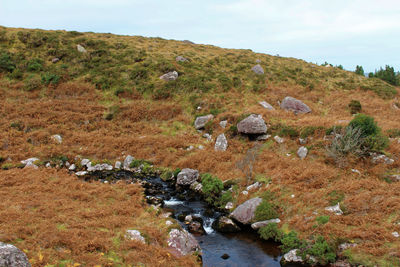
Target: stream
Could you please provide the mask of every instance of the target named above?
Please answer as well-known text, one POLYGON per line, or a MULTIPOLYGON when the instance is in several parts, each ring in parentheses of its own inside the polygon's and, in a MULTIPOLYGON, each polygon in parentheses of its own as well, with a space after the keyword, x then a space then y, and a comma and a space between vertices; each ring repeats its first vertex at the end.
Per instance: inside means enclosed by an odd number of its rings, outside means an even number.
POLYGON ((92 174, 88 180, 98 180, 103 182, 106 180, 112 183, 117 180, 125 180, 128 182, 141 182, 145 190, 145 194, 148 202, 155 204, 160 203, 165 212, 171 212, 173 218, 180 223, 182 227, 188 230, 187 226, 182 219, 187 215, 193 215, 200 218, 203 222, 203 226, 206 233, 202 235, 193 234, 198 241, 202 250, 202 256, 203 266, 210 267, 221 267, 225 266, 234 267, 250 267, 267 266, 269 267, 280 266, 281 252, 276 243, 263 240, 249 227, 237 233, 221 233, 216 231, 212 228, 212 224, 222 213, 214 210, 203 201, 199 195, 188 189, 176 189, 174 182, 166 182, 158 177, 146 177, 138 178, 134 173, 123 171, 116 172, 96 172, 92 174))

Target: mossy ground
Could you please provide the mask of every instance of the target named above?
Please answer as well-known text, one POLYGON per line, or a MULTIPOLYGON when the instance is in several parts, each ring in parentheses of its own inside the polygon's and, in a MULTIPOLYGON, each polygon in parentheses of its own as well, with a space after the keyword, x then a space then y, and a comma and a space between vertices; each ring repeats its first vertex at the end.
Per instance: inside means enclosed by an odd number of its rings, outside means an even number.
MULTIPOLYGON (((329 240, 352 240, 359 245, 352 249, 353 260, 368 265, 399 262, 400 241, 390 234, 400 230, 396 223, 400 221, 400 183, 387 183, 383 177, 388 173, 399 173, 400 144, 394 139, 386 151, 396 162, 392 165, 372 165, 368 159, 349 159, 349 168, 339 169, 325 154, 324 130, 336 125, 345 125, 353 118, 348 107, 351 100, 361 101, 363 113, 373 116, 384 132, 399 128, 400 119, 398 110, 393 108, 398 89, 377 79, 370 79, 333 67, 322 67, 299 60, 254 53, 249 50, 235 50, 162 39, 101 34, 17 29, 4 28, 0 40, 0 53, 7 53, 14 70, 0 72, 0 155, 4 164, 17 164, 20 160, 35 156, 43 160, 65 155, 70 160, 79 155, 99 160, 120 160, 129 154, 148 160, 158 166, 174 168, 196 168, 202 173, 208 172, 224 180, 238 178, 242 187, 246 186, 246 179, 235 164, 254 145, 247 138, 227 134, 229 145, 227 152, 214 152, 214 142, 209 142, 191 126, 195 117, 200 114, 213 113, 216 117, 208 127, 214 137, 227 130, 244 114, 254 113, 261 114, 267 123, 271 134, 288 133, 283 144, 266 141, 254 166, 254 173, 268 177, 268 190, 274 193, 274 201, 281 209, 280 217, 287 229, 296 230, 302 238, 320 234, 329 240), (304 101, 312 110, 311 114, 297 115, 279 109, 278 103, 286 96, 292 96, 304 101), (339 192, 341 204, 347 210, 342 217, 329 214, 323 209, 332 203, 334 192, 339 192), (295 154, 299 146, 295 132, 309 136, 307 146, 311 151, 305 160, 298 159, 295 154), (177 81, 168 83, 159 80, 159 76, 171 70, 177 70, 180 75, 177 81), (258 58, 267 73, 259 77, 250 71, 258 58), (324 215, 331 215, 328 222, 315 227, 315 218, 324 215), (265 110, 257 103, 264 100, 276 107, 274 111, 265 110), (50 138, 54 133, 63 136, 63 144, 54 144, 50 138), (89 52, 81 55, 76 49, 76 44, 82 44, 89 52), (174 58, 179 55, 189 58, 189 62, 177 63, 174 58), (218 123, 224 119, 228 120, 228 128, 222 129, 218 123), (55 56, 62 59, 56 64, 50 62, 55 56), (364 263, 363 257, 356 255, 370 255, 364 263), (352 172, 352 168, 360 171, 362 175, 352 172), (196 148, 190 151, 185 149, 191 145, 196 148), (204 150, 196 149, 203 144, 204 150)), ((66 259, 83 264, 97 262, 107 265, 108 259, 89 251, 63 256, 55 243, 47 244, 48 235, 41 236, 43 227, 35 227, 37 213, 32 215, 30 224, 27 217, 19 222, 23 206, 6 205, 2 211, 10 216, 1 216, 2 241, 11 242, 26 250, 31 261, 38 266, 39 254, 50 264, 66 259)), ((87 199, 73 198, 80 192, 79 181, 67 174, 50 171, 14 170, 0 172, 1 188, 8 194, 1 194, 2 203, 9 199, 16 203, 29 196, 19 194, 15 187, 26 182, 26 176, 36 186, 27 191, 39 196, 51 181, 51 176, 59 176, 58 182, 71 182, 72 187, 62 187, 57 195, 64 193, 71 196, 67 203, 84 203, 87 199)), ((103 253, 126 261, 139 262, 139 258, 144 257, 143 263, 153 267, 152 244, 139 251, 132 244, 131 257, 114 248, 120 241, 111 242, 124 227, 137 226, 129 213, 115 219, 120 225, 107 224, 103 216, 97 216, 98 220, 108 231, 97 231, 93 238, 104 238, 106 248, 98 248, 103 253)), ((78 232, 86 229, 84 217, 73 222, 72 214, 60 210, 60 220, 47 222, 55 232, 64 233, 73 227, 78 232)), ((149 232, 161 247, 156 249, 166 265, 177 262, 164 254, 165 232, 155 226, 149 232)), ((121 199, 108 200, 98 194, 98 199, 89 197, 99 207, 94 210, 94 215, 117 204, 121 199)), ((146 206, 141 206, 142 197, 140 193, 132 200, 140 213, 146 214, 146 206)), ((93 183, 85 186, 95 190, 115 190, 106 185, 93 183)), ((234 201, 239 203, 261 192, 252 192, 247 196, 240 193, 234 201)), ((142 216, 140 225, 153 223, 155 218, 151 214, 142 216)), ((80 236, 81 244, 89 244, 93 236, 80 236)), ((59 243, 67 242, 72 235, 61 236, 57 234, 59 243)), ((183 259, 182 265, 194 263, 194 259, 183 259)))

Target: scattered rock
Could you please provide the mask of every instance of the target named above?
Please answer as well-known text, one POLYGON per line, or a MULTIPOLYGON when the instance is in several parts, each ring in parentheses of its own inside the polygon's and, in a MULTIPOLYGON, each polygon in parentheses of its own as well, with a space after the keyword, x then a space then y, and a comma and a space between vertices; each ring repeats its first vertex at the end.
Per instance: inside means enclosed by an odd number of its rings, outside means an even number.
POLYGON ((260 105, 266 109, 271 110, 275 110, 274 107, 267 102, 266 101, 262 101, 258 103, 260 104, 260 105))
POLYGON ((226 150, 228 146, 228 142, 224 134, 222 134, 224 133, 220 134, 217 138, 215 145, 215 151, 226 151, 226 150))
POLYGON ((0 242, 0 266, 3 267, 31 267, 31 265, 26 255, 21 250, 14 246, 13 245, 0 242))
POLYGON ((202 186, 203 188, 202 184, 196 181, 197 182, 192 183, 190 186, 191 189, 197 192, 203 193, 202 192, 202 186))
POLYGON ((264 70, 260 64, 258 64, 254 66, 253 65, 252 70, 253 72, 259 75, 263 75, 264 74, 264 70))
POLYGON ((280 136, 275 136, 274 139, 277 143, 282 144, 284 142, 284 138, 278 137, 280 136))
POLYGON ((375 153, 373 153, 371 154, 372 158, 371 162, 375 164, 379 163, 383 163, 389 165, 393 164, 395 162, 393 161, 395 160, 391 159, 385 155, 381 154, 383 155, 378 155, 375 153))
POLYGON ((50 168, 51 167, 51 163, 49 162, 47 162, 45 166, 46 168, 50 168))
POLYGON ((176 62, 184 62, 188 61, 188 59, 182 56, 177 56, 176 58, 176 62))
POLYGON ((177 79, 179 75, 178 76, 178 72, 174 71, 167 73, 159 77, 161 79, 165 81, 173 81, 177 79))
POLYGON ((304 159, 307 155, 308 153, 308 149, 305 147, 303 146, 299 148, 297 152, 297 156, 298 155, 300 159, 304 159))
POLYGON ((200 129, 204 128, 207 123, 208 122, 214 118, 215 117, 211 114, 207 114, 209 115, 201 116, 197 117, 194 123, 195 129, 199 130, 200 129))
POLYGON ((361 172, 359 170, 355 169, 351 169, 351 170, 353 173, 357 173, 357 174, 361 175, 361 172))
POLYGON ((257 190, 260 186, 261 188, 261 183, 257 182, 251 185, 247 186, 246 191, 250 191, 257 190))
POLYGON ((166 222, 167 227, 168 226, 170 226, 174 224, 172 221, 168 220, 166 222))
POLYGON ((245 190, 241 192, 243 195, 247 196, 248 195, 248 191, 245 190))
POLYGON ((123 163, 123 169, 126 170, 130 170, 130 166, 134 159, 134 157, 130 155, 128 155, 125 159, 123 163))
POLYGON ((307 138, 302 139, 304 138, 299 138, 299 142, 301 145, 305 145, 307 142, 307 138))
POLYGON ((220 257, 225 260, 229 258, 230 256, 229 255, 225 253, 226 254, 224 254, 220 257))
POLYGON ((33 165, 34 162, 39 160, 39 158, 33 157, 31 158, 29 158, 25 160, 22 160, 21 163, 25 165, 33 165))
POLYGON ((179 185, 190 185, 195 182, 196 182, 199 176, 199 172, 196 170, 188 168, 184 168, 177 176, 177 182, 175 182, 179 185))
POLYGON ((267 127, 261 115, 252 114, 238 123, 237 125, 237 129, 239 133, 246 134, 265 134, 267 131, 267 127))
POLYGON ((87 53, 87 50, 81 45, 79 44, 76 46, 78 51, 81 53, 87 53))
POLYGON ((51 138, 53 141, 59 144, 61 144, 63 140, 61 136, 57 134, 56 135, 52 135, 51 138))
POLYGON ((82 159, 81 162, 81 166, 87 166, 90 162, 90 160, 88 159, 82 159))
POLYGON ((346 249, 352 248, 357 246, 357 244, 353 243, 343 243, 338 246, 338 250, 341 251, 348 250, 346 249))
POLYGON ((71 171, 75 171, 76 167, 75 163, 74 165, 73 163, 68 169, 71 171))
POLYGON ((237 207, 229 216, 240 222, 244 224, 248 224, 249 223, 253 220, 257 206, 262 202, 262 198, 257 197, 248 200, 237 207))
POLYGON ((54 64, 58 62, 60 59, 56 57, 52 59, 52 63, 54 64))
POLYGON ((232 202, 228 202, 228 204, 227 202, 224 208, 227 210, 231 210, 234 206, 232 202))
POLYGON ((125 238, 143 243, 143 244, 147 243, 145 241, 145 238, 141 235, 140 231, 136 230, 127 230, 125 236, 125 238))
POLYGON ((80 172, 76 172, 75 175, 78 176, 83 176, 88 174, 88 172, 86 171, 78 171, 80 172))
POLYGON ((390 175, 390 179, 394 182, 396 182, 400 181, 400 175, 398 174, 394 174, 396 175, 390 175))
POLYGON ((206 133, 202 136, 208 140, 206 141, 212 141, 212 136, 210 134, 206 133))
POLYGON ((338 260, 338 261, 330 265, 333 267, 351 267, 351 264, 343 260, 338 260))
POLYGON ((220 121, 219 125, 223 128, 226 128, 228 121, 226 120, 222 120, 224 121, 220 121))
POLYGON ((172 229, 169 234, 169 237, 167 242, 170 249, 171 248, 173 252, 176 256, 184 256, 197 252, 201 252, 201 250, 199 245, 196 239, 190 233, 183 229, 181 230, 176 229, 172 229))
POLYGON ((204 235, 205 233, 205 231, 203 227, 202 223, 201 223, 197 221, 191 221, 188 226, 189 232, 198 235, 204 235))
POLYGON ((343 215, 343 212, 340 207, 340 204, 339 203, 333 206, 327 207, 326 206, 325 210, 335 213, 337 215, 343 215))
POLYGON ((279 223, 282 221, 278 218, 274 219, 273 219, 257 222, 256 222, 252 224, 251 223, 251 227, 255 230, 256 230, 269 224, 274 223, 279 223))
POLYGON ((256 137, 256 140, 259 141, 264 141, 270 138, 271 136, 272 135, 268 135, 264 134, 265 135, 260 135, 256 137))
POLYGON ((203 145, 199 145, 198 148, 200 150, 204 150, 204 146, 203 145))
POLYGON ((115 169, 120 169, 122 164, 120 161, 116 161, 115 164, 114 168, 115 166, 115 169))
POLYGON ((235 223, 234 224, 233 220, 225 216, 221 216, 215 221, 214 222, 212 226, 214 229, 220 232, 227 233, 239 232, 241 230, 239 226, 235 223))
POLYGON ((311 112, 311 109, 305 104, 303 102, 292 97, 286 96, 288 97, 285 97, 280 105, 281 109, 292 111, 296 114, 302 114, 311 112))
POLYGON ((93 166, 88 167, 87 170, 88 172, 101 171, 107 170, 110 171, 113 169, 113 166, 108 164, 96 164, 96 165, 92 167, 93 166))
POLYGON ((188 151, 190 151, 194 149, 194 146, 191 145, 187 148, 185 149, 188 151))
POLYGON ((399 238, 400 236, 400 234, 397 232, 392 232, 392 236, 396 237, 394 238, 399 238))

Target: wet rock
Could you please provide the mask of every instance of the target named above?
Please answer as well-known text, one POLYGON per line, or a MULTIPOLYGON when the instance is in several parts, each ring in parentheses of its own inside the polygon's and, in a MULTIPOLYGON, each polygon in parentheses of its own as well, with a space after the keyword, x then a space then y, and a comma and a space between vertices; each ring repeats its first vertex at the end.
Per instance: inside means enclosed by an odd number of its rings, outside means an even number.
POLYGON ((202 184, 196 181, 197 182, 192 183, 190 186, 191 189, 197 192, 202 193, 202 186, 203 188, 202 184))
POLYGON ((51 138, 53 141, 59 144, 61 144, 63 140, 61 136, 57 134, 56 135, 52 135, 51 138))
POLYGON ((225 260, 229 258, 230 256, 229 255, 225 253, 226 254, 224 254, 220 257, 225 260))
POLYGON ((271 110, 275 110, 274 107, 267 102, 266 101, 262 101, 258 103, 260 104, 260 105, 266 109, 271 110))
POLYGON ((305 147, 303 146, 299 148, 297 152, 297 154, 300 159, 304 159, 307 155, 308 153, 308 149, 305 147))
POLYGON ((161 79, 165 81, 173 81, 177 79, 179 75, 178 76, 178 72, 174 71, 167 73, 159 77, 161 79))
POLYGON ((75 47, 77 47, 78 52, 83 53, 87 53, 87 50, 81 45, 79 44, 75 47))
POLYGON ((228 121, 226 120, 222 120, 224 121, 220 121, 219 125, 223 128, 226 128, 228 121))
POLYGON ((217 138, 215 145, 215 151, 226 151, 226 150, 228 146, 228 142, 224 134, 222 134, 224 133, 220 134, 217 138))
POLYGON ((215 117, 211 114, 207 114, 209 115, 201 116, 197 117, 195 120, 194 125, 197 130, 204 128, 207 123, 215 117))
POLYGON ((279 223, 282 221, 278 218, 274 219, 273 219, 257 222, 256 222, 252 224, 251 223, 251 227, 255 230, 256 230, 265 226, 272 223, 279 223))
POLYGON ((0 266, 3 267, 31 267, 31 265, 28 260, 27 256, 19 249, 13 245, 0 242, 0 266))
POLYGON ((256 197, 248 200, 237 207, 229 216, 233 218, 241 223, 246 224, 250 223, 253 220, 257 206, 262 202, 262 198, 256 197))
POLYGON ((264 74, 264 70, 260 64, 258 64, 252 67, 252 71, 257 74, 260 75, 264 74))
POLYGON ((339 202, 338 204, 333 206, 327 207, 326 206, 325 210, 335 213, 337 215, 343 215, 343 212, 340 207, 340 206, 339 202))
POLYGON ((130 170, 130 166, 134 159, 134 157, 130 155, 128 155, 125 159, 123 163, 123 169, 126 170, 130 170))
POLYGON ((177 61, 175 62, 184 62, 188 61, 188 59, 182 56, 177 56, 175 60, 177 61))
POLYGON ((122 164, 120 161, 116 161, 115 164, 114 168, 115 166, 115 169, 120 169, 122 164))
POLYGON ((280 136, 275 136, 274 139, 278 144, 280 144, 284 143, 284 138, 278 137, 280 136))
POLYGON ((204 235, 205 233, 205 231, 203 227, 202 223, 201 223, 197 221, 191 221, 188 226, 189 232, 198 235, 204 235))
POLYGON ((127 230, 125 236, 125 238, 143 243, 143 244, 147 243, 145 241, 145 238, 141 235, 140 231, 136 230, 127 230))
POLYGON ((76 172, 75 175, 78 176, 83 176, 88 174, 88 172, 86 171, 78 171, 80 172, 76 172))
POLYGON ((193 169, 185 168, 177 175, 177 184, 180 185, 190 185, 198 180, 199 176, 199 172, 198 171, 193 169))
POLYGON ((196 252, 201 252, 201 249, 196 239, 190 233, 183 229, 181 230, 176 229, 172 229, 169 234, 169 237, 167 242, 169 247, 176 256, 184 256, 192 254, 196 252))
POLYGON ((252 114, 238 123, 237 125, 237 129, 239 133, 246 134, 265 134, 267 131, 267 127, 261 115, 252 114))
POLYGON ((239 226, 231 219, 225 216, 220 216, 212 225, 213 229, 214 229, 219 232, 228 233, 238 232, 241 230, 239 226))
POLYGON ((303 259, 299 256, 297 255, 298 249, 295 249, 291 250, 282 257, 282 261, 281 262, 282 264, 289 263, 303 263, 303 259))
POLYGON ((286 96, 288 97, 285 97, 280 105, 281 109, 292 111, 297 114, 302 114, 311 112, 311 109, 305 104, 303 102, 292 97, 286 96))

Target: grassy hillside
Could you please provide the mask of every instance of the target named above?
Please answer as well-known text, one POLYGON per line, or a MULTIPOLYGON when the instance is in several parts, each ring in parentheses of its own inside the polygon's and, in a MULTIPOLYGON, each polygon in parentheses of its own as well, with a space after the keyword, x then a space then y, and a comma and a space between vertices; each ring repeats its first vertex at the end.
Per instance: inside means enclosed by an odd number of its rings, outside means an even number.
MULTIPOLYGON (((334 245, 344 242, 355 242, 357 246, 344 252, 350 262, 370 266, 399 266, 400 241, 390 233, 400 230, 400 183, 389 183, 388 175, 399 173, 400 144, 393 138, 385 153, 396 161, 392 165, 372 164, 370 158, 348 158, 346 167, 340 168, 327 156, 326 149, 328 142, 324 137, 328 129, 336 125, 346 125, 353 117, 348 106, 351 100, 360 100, 363 113, 373 116, 385 135, 396 138, 400 135, 398 101, 398 89, 376 78, 369 79, 334 67, 324 67, 291 58, 276 57, 247 50, 235 50, 162 39, 103 34, 2 28, 0 32, 0 155, 4 169, 18 167, 18 161, 34 156, 44 161, 67 157, 72 163, 77 155, 98 161, 123 159, 128 154, 151 161, 159 166, 174 168, 188 167, 211 173, 222 180, 237 179, 240 190, 234 196, 234 203, 238 204, 254 196, 272 193, 282 221, 280 228, 287 232, 294 229, 304 240, 320 234, 334 245), (254 178, 267 184, 258 191, 245 195, 238 193, 247 185, 246 177, 235 165, 255 143, 235 133, 235 123, 245 114, 260 113, 269 126, 268 134, 284 136, 285 141, 282 145, 270 140, 264 142, 254 166, 254 178), (214 142, 210 142, 194 129, 193 122, 197 115, 213 113, 216 117, 204 130, 214 137, 223 132, 228 136, 229 146, 226 152, 214 152, 214 142), (295 97, 305 102, 312 110, 310 114, 298 115, 279 109, 278 102, 287 96, 295 97), (308 137, 309 154, 305 160, 297 159, 298 137, 308 137), (339 201, 346 213, 342 216, 331 215, 324 208, 339 201), (165 82, 158 78, 169 71, 176 71, 180 74, 176 81, 165 82), (265 69, 265 75, 257 75, 250 70, 258 62, 265 69), (266 110, 257 103, 266 100, 276 108, 272 111, 266 110), (53 134, 60 134, 64 140, 61 145, 50 140, 53 134), (219 126, 220 120, 228 120, 228 127, 224 129, 219 126), (176 55, 188 58, 187 62, 176 62, 176 55), (327 223, 318 223, 321 216, 329 216, 327 223), (78 44, 86 49, 86 54, 77 50, 78 44), (359 175, 350 169, 360 170, 359 175)), ((11 229, 6 236, 0 235, 0 240, 14 243, 25 250, 34 265, 54 264, 61 259, 89 265, 101 258, 93 258, 90 250, 76 254, 59 255, 56 246, 39 244, 49 236, 38 234, 44 226, 34 226, 28 229, 9 216, 0 216, 0 229, 11 229), (39 263, 39 253, 43 247, 48 250, 45 258, 39 263)), ((155 217, 143 206, 136 206, 137 211, 144 214, 142 222, 132 221, 131 214, 122 214, 130 221, 121 225, 109 226, 101 237, 107 239, 106 246, 99 248, 101 254, 116 253, 124 265, 144 255, 127 256, 111 242, 125 228, 153 222, 155 217)), ((32 175, 27 170, 1 170, 0 177, 1 184, 14 190, 13 183, 25 183, 18 180, 17 176, 39 179, 43 185, 55 183, 52 178, 74 184, 69 173, 42 170, 32 175)), ((160 267, 176 262, 165 253, 165 236, 160 227, 154 224, 146 232, 160 244, 159 250, 160 267)), ((23 210, 11 205, 4 205, 4 214, 23 214, 23 210)), ((17 195, 0 194, 1 203, 10 198, 17 203, 24 200, 17 195)), ((101 193, 90 198, 101 207, 106 203, 101 193)), ((101 185, 91 184, 91 190, 110 190, 101 185)), ((115 186, 120 195, 115 201, 130 193, 115 186)), ((39 185, 30 189, 33 195, 43 190, 39 185)), ((156 263, 150 258, 145 258, 143 263, 152 266, 156 263)), ((184 260, 183 265, 196 262, 194 258, 184 260)), ((72 223, 75 232, 81 225, 72 223)), ((59 234, 60 241, 70 237, 59 234)), ((65 183, 60 191, 67 191, 65 183)), ((78 197, 73 201, 87 201, 78 197)), ((67 243, 66 247, 71 249, 74 245, 67 243)), ((85 222, 84 216, 76 221, 85 222)))

